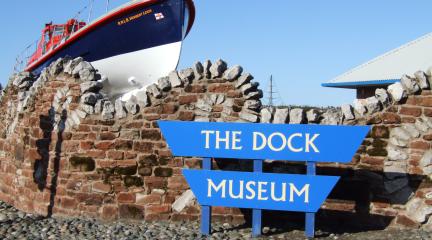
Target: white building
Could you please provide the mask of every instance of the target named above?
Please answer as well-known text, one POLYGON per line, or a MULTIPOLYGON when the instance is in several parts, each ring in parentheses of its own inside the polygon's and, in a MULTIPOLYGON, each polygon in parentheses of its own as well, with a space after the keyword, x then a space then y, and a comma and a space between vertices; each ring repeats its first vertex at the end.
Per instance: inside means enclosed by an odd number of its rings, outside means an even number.
POLYGON ((376 88, 384 87, 400 80, 403 74, 412 74, 419 70, 427 71, 432 65, 432 33, 431 33, 384 54, 349 71, 339 76, 328 82, 321 84, 326 87, 357 89, 357 98, 363 98, 371 96, 374 94, 376 88))

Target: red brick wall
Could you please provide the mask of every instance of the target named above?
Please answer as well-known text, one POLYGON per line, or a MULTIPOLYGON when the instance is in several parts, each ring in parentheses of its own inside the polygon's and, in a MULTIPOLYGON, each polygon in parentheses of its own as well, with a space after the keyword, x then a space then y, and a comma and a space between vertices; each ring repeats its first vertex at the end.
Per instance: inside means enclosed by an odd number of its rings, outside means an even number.
MULTIPOLYGON (((202 80, 203 76, 193 76, 188 79, 181 79, 185 86, 161 90, 161 95, 156 97, 149 93, 149 103, 141 103, 139 112, 135 114, 128 113, 127 117, 120 119, 116 117, 109 120, 103 120, 101 114, 91 114, 80 120, 80 124, 63 131, 54 128, 49 112, 59 89, 66 87, 72 91, 65 95, 72 96, 72 101, 66 110, 69 116, 82 104, 80 88, 82 80, 63 72, 57 74, 45 74, 47 80, 37 92, 25 110, 9 112, 12 103, 15 107, 19 104, 17 98, 18 88, 12 84, 9 85, 0 104, 0 122, 1 126, 0 153, 0 199, 5 201, 27 212, 47 214, 51 211, 54 215, 90 216, 107 220, 124 219, 149 220, 190 220, 197 219, 200 207, 196 204, 179 213, 172 210, 170 205, 189 187, 181 173, 181 168, 200 168, 201 159, 172 157, 171 153, 162 137, 157 125, 157 120, 191 120, 202 118, 212 121, 246 121, 239 118, 240 113, 254 115, 258 119, 256 111, 244 107, 245 99, 243 91, 238 84, 239 74, 229 81, 221 76, 211 76, 202 80), (18 120, 16 127, 6 133, 15 116, 18 120), (211 107, 206 111, 196 106, 200 100, 202 108, 211 107)), ((214 214, 225 219, 229 212, 229 220, 239 220, 243 218, 239 211, 215 208, 214 214)), ((248 93, 258 91, 255 85, 247 89, 248 93)), ((63 104, 65 98, 58 101, 63 104)))

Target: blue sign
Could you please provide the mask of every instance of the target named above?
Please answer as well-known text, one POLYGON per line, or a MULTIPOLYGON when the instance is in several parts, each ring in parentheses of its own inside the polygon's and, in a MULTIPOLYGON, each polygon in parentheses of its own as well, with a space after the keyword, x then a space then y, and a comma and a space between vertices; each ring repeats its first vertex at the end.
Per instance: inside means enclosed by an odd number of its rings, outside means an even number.
POLYGON ((316 176, 285 174, 256 173, 246 172, 220 171, 198 170, 190 170, 184 169, 183 174, 200 204, 205 205, 246 208, 308 212, 313 213, 317 211, 339 179, 339 177, 329 176, 316 176))
POLYGON ((340 178, 333 176, 316 176, 316 162, 339 162, 346 163, 350 161, 365 137, 370 130, 370 126, 336 126, 314 125, 267 124, 227 123, 170 121, 158 121, 159 126, 166 141, 174 156, 195 157, 203 157, 203 170, 192 170, 184 169, 183 174, 201 206, 201 232, 209 235, 211 228, 211 206, 235 207, 252 209, 252 235, 257 236, 261 234, 261 223, 262 209, 305 212, 305 232, 307 237, 314 237, 315 214, 340 178), (262 167, 264 159, 277 160, 300 161, 307 162, 307 175, 262 173, 262 167), (246 159, 254 160, 254 172, 211 171, 211 158, 223 158, 246 159))
POLYGON ((370 126, 337 126, 315 125, 275 124, 220 123, 212 122, 158 121, 159 126, 174 156, 208 157, 219 158, 252 159, 262 159, 319 162, 337 162, 346 163, 351 161, 353 156, 370 129, 370 126))

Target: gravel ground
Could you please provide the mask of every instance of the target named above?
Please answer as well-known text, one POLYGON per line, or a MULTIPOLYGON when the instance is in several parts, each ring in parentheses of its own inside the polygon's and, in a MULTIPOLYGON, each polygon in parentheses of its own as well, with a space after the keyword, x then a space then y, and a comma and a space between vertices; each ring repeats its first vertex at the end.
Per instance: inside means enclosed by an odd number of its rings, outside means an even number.
MULTIPOLYGON (((67 219, 61 218, 48 218, 24 213, 0 201, 0 239, 60 239, 64 240, 71 239, 250 239, 251 229, 238 227, 227 224, 214 224, 212 236, 206 237, 199 234, 199 222, 190 222, 186 223, 182 222, 171 223, 167 222, 149 223, 128 223, 124 222, 106 223, 101 222, 94 219, 72 218, 67 219)), ((356 233, 334 234, 322 232, 317 230, 317 239, 348 239, 359 240, 370 239, 397 240, 408 239, 412 240, 421 239, 432 239, 432 233, 428 233, 421 231, 380 231, 356 233)), ((271 229, 265 226, 262 231, 267 234, 260 239, 305 239, 302 231, 295 230, 276 235, 276 232, 283 232, 283 229, 271 229)))

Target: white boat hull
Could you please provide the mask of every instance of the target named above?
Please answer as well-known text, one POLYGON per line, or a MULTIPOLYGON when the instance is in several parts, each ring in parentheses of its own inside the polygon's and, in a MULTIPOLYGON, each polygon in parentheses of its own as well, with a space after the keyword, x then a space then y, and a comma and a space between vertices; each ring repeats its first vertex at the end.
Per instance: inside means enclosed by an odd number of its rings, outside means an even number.
POLYGON ((116 97, 121 95, 124 93, 143 88, 155 82, 160 78, 166 76, 177 67, 181 52, 182 42, 177 42, 168 44, 116 56, 92 62, 91 63, 96 70, 97 68, 104 80, 104 91, 111 97, 116 97))

